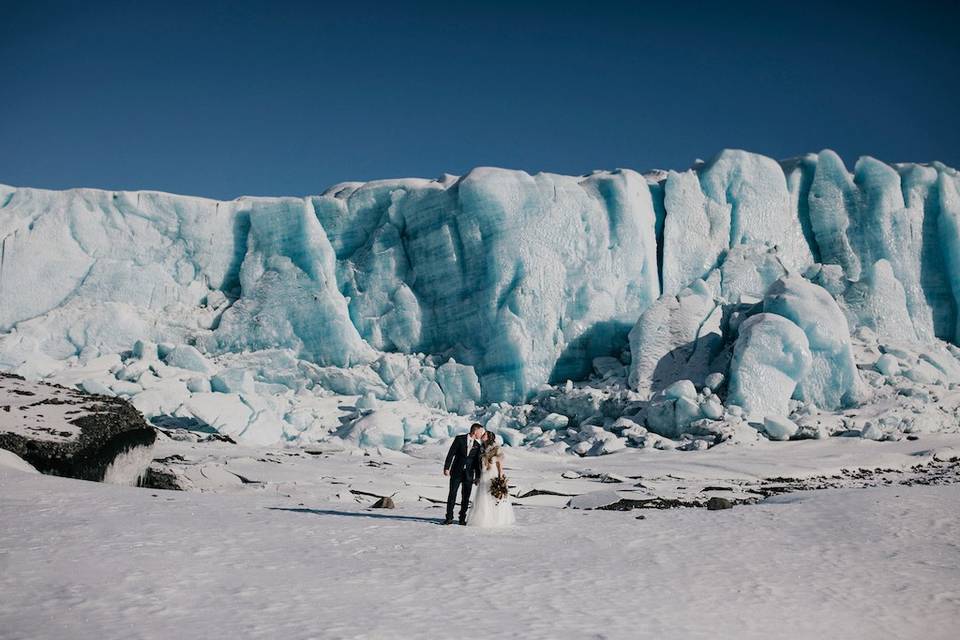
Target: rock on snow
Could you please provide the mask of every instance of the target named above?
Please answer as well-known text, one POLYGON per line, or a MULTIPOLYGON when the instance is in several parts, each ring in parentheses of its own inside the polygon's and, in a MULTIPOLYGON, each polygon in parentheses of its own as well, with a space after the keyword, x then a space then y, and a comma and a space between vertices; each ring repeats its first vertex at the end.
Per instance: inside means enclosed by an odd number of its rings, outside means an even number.
MULTIPOLYGON (((16 376, 0 373, 0 452, 12 454, 30 467, 44 473, 80 479, 134 485, 150 463, 156 432, 129 403, 121 399, 88 394, 68 388, 28 381, 16 376)), ((7 465, 16 467, 16 460, 6 457, 7 465)))

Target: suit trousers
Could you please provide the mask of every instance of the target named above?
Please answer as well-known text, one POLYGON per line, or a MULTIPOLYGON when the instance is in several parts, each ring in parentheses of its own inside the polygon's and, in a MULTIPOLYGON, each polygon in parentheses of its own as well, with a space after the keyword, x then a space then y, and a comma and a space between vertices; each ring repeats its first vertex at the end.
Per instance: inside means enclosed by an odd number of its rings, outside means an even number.
POLYGON ((451 473, 449 484, 449 491, 447 503, 446 520, 452 520, 458 489, 461 493, 460 520, 465 520, 469 503, 469 500, 473 486, 473 479, 472 475, 468 477, 463 471, 451 473))

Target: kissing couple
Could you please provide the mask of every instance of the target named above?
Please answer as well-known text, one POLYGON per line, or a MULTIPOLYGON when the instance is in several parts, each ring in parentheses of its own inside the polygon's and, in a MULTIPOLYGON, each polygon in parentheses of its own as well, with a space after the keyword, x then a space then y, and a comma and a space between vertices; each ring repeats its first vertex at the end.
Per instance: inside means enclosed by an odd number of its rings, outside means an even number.
POLYGON ((503 473, 504 454, 496 439, 496 435, 475 422, 469 432, 455 437, 446 456, 443 473, 449 477, 449 490, 444 524, 449 525, 453 523, 453 514, 458 492, 461 496, 459 524, 475 527, 492 528, 514 525, 515 519, 509 495, 506 491, 506 478, 503 473), (479 493, 467 512, 471 493, 475 484, 479 493))

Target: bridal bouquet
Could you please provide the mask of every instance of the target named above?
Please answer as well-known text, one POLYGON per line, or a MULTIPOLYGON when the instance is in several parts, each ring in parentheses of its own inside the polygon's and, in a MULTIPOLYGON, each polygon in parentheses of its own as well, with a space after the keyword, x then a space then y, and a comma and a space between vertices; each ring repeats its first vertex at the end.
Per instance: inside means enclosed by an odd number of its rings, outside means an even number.
POLYGON ((498 501, 508 496, 508 484, 506 476, 498 476, 491 481, 490 490, 491 493, 498 501))

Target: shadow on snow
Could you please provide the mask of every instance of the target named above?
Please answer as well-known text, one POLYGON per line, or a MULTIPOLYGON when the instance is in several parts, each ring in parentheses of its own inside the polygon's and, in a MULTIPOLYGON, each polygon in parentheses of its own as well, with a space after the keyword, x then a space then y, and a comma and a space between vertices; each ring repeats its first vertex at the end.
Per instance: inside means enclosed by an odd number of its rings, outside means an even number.
POLYGON ((265 509, 328 516, 334 516, 355 517, 390 520, 403 521, 423 522, 439 524, 443 522, 443 518, 434 518, 404 515, 394 515, 382 513, 358 512, 333 510, 302 508, 268 507, 265 509))

